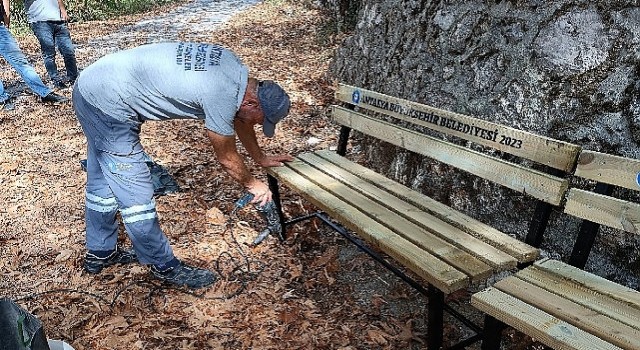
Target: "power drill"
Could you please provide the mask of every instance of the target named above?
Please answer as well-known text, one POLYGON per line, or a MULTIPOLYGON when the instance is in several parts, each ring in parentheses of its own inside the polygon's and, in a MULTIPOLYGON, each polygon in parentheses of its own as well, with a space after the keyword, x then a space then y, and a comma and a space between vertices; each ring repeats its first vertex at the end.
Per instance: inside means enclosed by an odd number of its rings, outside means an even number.
MULTIPOLYGON (((256 209, 261 213, 267 224, 267 227, 253 240, 253 245, 258 245, 270 234, 277 235, 280 240, 284 240, 279 212, 275 202, 270 201, 263 206, 256 205, 256 209)), ((234 215, 236 211, 247 205, 254 197, 253 193, 246 192, 241 198, 236 201, 233 209, 231 215, 234 215)))

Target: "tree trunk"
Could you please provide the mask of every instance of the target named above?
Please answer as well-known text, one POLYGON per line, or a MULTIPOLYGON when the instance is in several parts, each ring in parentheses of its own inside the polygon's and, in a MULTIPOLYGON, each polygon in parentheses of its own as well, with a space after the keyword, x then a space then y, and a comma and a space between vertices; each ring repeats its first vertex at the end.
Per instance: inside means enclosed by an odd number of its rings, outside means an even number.
MULTIPOLYGON (((339 50, 332 66, 333 73, 339 81, 507 125, 580 145, 588 149, 640 159, 640 106, 638 81, 640 52, 640 8, 637 1, 473 1, 361 0, 355 30, 339 50)), ((533 208, 512 199, 514 193, 450 169, 445 165, 423 160, 416 156, 365 140, 364 144, 368 159, 378 159, 375 168, 395 178, 506 232, 524 238, 533 208)), ((587 269, 634 288, 640 287, 640 236, 603 229, 589 258, 587 269)), ((578 221, 556 212, 547 231, 543 248, 548 255, 567 261, 578 228, 578 221)))

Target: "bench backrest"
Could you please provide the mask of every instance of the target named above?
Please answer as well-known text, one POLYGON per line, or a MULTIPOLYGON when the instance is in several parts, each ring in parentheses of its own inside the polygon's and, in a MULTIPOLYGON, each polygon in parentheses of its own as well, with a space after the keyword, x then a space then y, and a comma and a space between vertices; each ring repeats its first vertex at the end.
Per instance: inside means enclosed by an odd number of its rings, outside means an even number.
POLYGON ((600 225, 606 226, 636 234, 640 233, 640 204, 617 198, 611 196, 615 187, 619 187, 635 191, 640 191, 640 160, 633 159, 585 150, 580 153, 575 172, 576 176, 597 182, 593 192, 578 188, 571 188, 568 193, 564 212, 584 220, 570 259, 570 264, 580 268, 584 267, 600 225))
POLYGON ((567 172, 573 171, 580 148, 576 145, 553 139, 484 120, 389 96, 372 91, 347 85, 340 84, 335 96, 339 101, 372 111, 388 115, 407 122, 470 141, 485 146, 492 148, 567 172))
POLYGON ((346 144, 344 128, 355 130, 444 163, 516 191, 533 197, 538 200, 535 216, 530 225, 527 242, 535 246, 539 246, 552 206, 560 206, 568 186, 568 181, 564 176, 574 168, 580 150, 579 146, 484 120, 389 96, 357 87, 341 84, 336 93, 337 100, 347 104, 347 108, 339 106, 332 106, 332 118, 343 127, 340 150, 346 144), (484 153, 432 136, 416 131, 412 125, 428 129, 500 151, 547 166, 550 170, 546 172, 484 153), (389 116, 403 123, 385 121, 380 115, 389 116), (363 114, 360 110, 374 113, 363 114))

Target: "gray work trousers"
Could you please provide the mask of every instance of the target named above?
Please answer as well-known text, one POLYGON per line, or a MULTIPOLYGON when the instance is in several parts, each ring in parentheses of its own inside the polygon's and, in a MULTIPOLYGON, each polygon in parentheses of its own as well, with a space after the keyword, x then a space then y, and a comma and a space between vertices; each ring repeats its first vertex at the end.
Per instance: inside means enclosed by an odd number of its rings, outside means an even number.
POLYGON ((72 97, 74 110, 87 139, 87 178, 85 207, 86 235, 86 247, 90 250, 106 251, 115 249, 118 236, 118 224, 115 217, 119 209, 126 230, 140 263, 157 265, 166 263, 174 258, 173 252, 166 236, 160 228, 153 195, 154 191, 150 173, 146 162, 147 158, 140 143, 139 135, 141 123, 136 121, 119 121, 91 105, 83 98, 76 85, 72 97))

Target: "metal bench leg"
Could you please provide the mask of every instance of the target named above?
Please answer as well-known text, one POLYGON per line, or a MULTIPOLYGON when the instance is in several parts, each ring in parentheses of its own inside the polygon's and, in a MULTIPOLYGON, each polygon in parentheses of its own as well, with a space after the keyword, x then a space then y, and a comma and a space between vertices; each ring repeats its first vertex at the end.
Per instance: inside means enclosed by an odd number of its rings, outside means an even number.
POLYGON ((428 350, 437 350, 441 349, 443 341, 443 317, 445 301, 444 300, 444 293, 431 285, 428 286, 428 297, 429 301, 428 306, 428 328, 427 332, 428 350))
MULTIPOLYGON (((534 213, 529 226, 529 231, 524 242, 537 248, 541 246, 543 240, 543 236, 554 208, 554 206, 538 199, 534 213)), ((545 172, 551 175, 564 178, 567 174, 561 170, 547 167, 545 172)))
POLYGON ((484 324, 484 335, 481 350, 499 350, 500 348, 501 338, 502 332, 506 325, 500 321, 491 316, 487 315, 486 314, 484 324))
POLYGON ((286 237, 286 225, 285 218, 283 212, 280 198, 278 182, 276 178, 268 174, 267 176, 268 184, 269 188, 272 193, 272 198, 277 208, 281 226, 282 230, 280 239, 285 241, 286 237))
POLYGON ((525 240, 526 243, 534 247, 538 248, 542 245, 543 237, 545 231, 551 214, 553 210, 553 205, 538 200, 533 217, 530 224, 528 233, 525 240))
MULTIPOLYGON (((598 233, 600 225, 597 223, 586 220, 583 220, 569 260, 569 264, 575 267, 582 269, 585 267, 591 250, 595 242, 596 237, 598 233)), ((609 196, 613 193, 613 186, 603 183, 597 183, 594 192, 609 196)))
MULTIPOLYGON (((349 135, 350 135, 351 128, 342 125, 341 129, 337 148, 336 152, 338 155, 345 156, 347 148, 349 135)), ((352 105, 350 109, 355 109, 352 105)))

